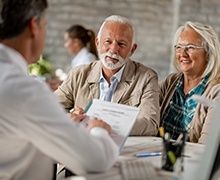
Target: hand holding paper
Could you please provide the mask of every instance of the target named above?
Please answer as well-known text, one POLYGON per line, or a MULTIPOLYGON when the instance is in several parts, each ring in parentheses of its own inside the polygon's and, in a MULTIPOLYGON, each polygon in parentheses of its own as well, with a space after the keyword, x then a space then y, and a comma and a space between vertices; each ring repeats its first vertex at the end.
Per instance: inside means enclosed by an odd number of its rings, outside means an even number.
POLYGON ((107 130, 110 135, 111 131, 111 126, 105 122, 96 118, 92 119, 94 120, 89 121, 87 128, 89 130, 90 130, 94 127, 99 127, 103 128, 107 130))
POLYGON ((82 122, 83 123, 87 124, 89 121, 95 117, 104 121, 110 125, 112 129, 111 136, 116 143, 120 147, 120 151, 122 150, 124 143, 129 135, 132 128, 140 111, 139 108, 121 104, 108 102, 109 101, 104 101, 96 99, 93 99, 93 100, 86 109, 89 109, 85 112, 87 116, 82 122))

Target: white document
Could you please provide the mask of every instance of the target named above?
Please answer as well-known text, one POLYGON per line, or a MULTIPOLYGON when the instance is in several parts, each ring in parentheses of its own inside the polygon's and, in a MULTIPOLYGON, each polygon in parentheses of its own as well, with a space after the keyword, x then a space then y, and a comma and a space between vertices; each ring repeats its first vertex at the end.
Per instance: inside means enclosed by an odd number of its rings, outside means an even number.
POLYGON ((87 124, 89 120, 93 119, 95 117, 104 121, 110 125, 112 129, 111 136, 116 143, 120 148, 120 153, 126 140, 129 135, 132 128, 140 111, 139 108, 121 104, 95 99, 93 99, 86 109, 87 118, 85 118, 82 122, 86 124, 87 124))

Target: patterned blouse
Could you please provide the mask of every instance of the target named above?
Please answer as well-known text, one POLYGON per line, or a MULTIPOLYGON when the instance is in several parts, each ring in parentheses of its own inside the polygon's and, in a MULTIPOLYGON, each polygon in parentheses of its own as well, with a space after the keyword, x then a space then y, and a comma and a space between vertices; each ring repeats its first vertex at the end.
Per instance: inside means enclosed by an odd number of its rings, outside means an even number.
POLYGON ((196 94, 198 95, 202 95, 205 90, 209 76, 205 76, 202 80, 197 86, 187 93, 185 97, 184 96, 183 90, 184 84, 184 76, 182 75, 177 81, 175 84, 175 89, 176 89, 172 98, 162 118, 162 126, 164 126, 165 130, 165 131, 170 133, 170 138, 175 139, 177 139, 180 134, 185 132, 189 132, 191 123, 197 104, 197 102, 192 99, 192 95, 196 94))

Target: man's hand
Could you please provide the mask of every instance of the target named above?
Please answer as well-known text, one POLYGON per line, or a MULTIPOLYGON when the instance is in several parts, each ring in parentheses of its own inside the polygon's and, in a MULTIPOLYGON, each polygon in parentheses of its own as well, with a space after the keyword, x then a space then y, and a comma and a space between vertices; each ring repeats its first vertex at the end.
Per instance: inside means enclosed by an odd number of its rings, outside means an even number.
POLYGON ((109 125, 105 122, 96 118, 95 118, 89 122, 87 128, 89 131, 94 127, 99 127, 103 128, 107 130, 110 135, 111 131, 111 126, 109 125))
POLYGON ((72 120, 76 122, 79 122, 83 120, 86 116, 84 113, 84 111, 81 107, 75 106, 74 109, 74 111, 70 113, 69 114, 72 120))
POLYGON ((69 113, 70 116, 73 121, 78 122, 82 121, 86 116, 86 114, 76 114, 74 111, 73 113, 69 113))
POLYGON ((75 106, 74 109, 73 113, 78 114, 79 115, 84 114, 84 109, 80 108, 82 107, 75 106))

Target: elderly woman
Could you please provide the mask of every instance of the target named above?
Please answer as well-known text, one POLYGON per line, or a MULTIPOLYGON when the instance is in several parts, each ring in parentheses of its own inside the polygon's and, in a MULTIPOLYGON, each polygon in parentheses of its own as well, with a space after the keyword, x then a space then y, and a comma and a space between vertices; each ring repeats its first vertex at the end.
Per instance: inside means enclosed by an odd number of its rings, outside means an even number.
POLYGON ((220 95, 220 50, 218 38, 212 27, 195 22, 196 23, 188 21, 182 26, 178 28, 174 38, 174 47, 173 64, 178 73, 171 74, 166 78, 160 82, 160 95, 161 117, 161 125, 164 126, 166 132, 169 132, 172 139, 176 139, 182 132, 189 132, 189 138, 190 142, 200 143, 204 143, 207 136, 213 112, 213 107, 208 107, 193 100, 192 97, 194 94, 199 95, 210 100, 215 101, 220 95))

